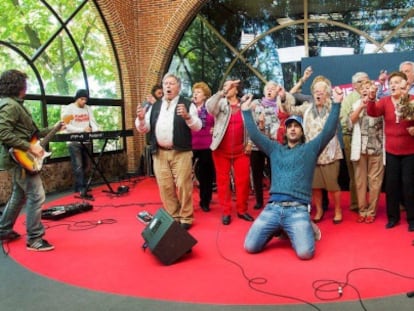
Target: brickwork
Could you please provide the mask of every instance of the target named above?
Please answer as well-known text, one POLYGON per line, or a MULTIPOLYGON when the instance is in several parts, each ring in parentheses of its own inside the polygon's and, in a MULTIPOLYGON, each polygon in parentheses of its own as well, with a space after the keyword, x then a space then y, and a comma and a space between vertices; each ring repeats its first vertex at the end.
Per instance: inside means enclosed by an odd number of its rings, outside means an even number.
MULTIPOLYGON (((137 104, 143 101, 153 85, 159 83, 168 66, 178 42, 188 25, 193 19, 206 0, 177 0, 145 1, 133 0, 127 1, 97 0, 99 5, 107 21, 114 40, 120 62, 125 100, 125 115, 127 128, 134 127, 135 113, 137 104)), ((145 141, 144 136, 135 132, 134 138, 128 139, 127 147, 128 171, 133 173, 140 165, 140 160, 144 149, 145 141)))

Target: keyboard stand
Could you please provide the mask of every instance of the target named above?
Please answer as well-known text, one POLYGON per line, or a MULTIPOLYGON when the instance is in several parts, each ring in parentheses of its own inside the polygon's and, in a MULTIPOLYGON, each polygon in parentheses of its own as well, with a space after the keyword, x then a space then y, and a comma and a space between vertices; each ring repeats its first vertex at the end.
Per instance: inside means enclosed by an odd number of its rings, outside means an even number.
MULTIPOLYGON (((99 167, 100 162, 106 146, 109 139, 119 139, 119 137, 115 137, 111 138, 106 138, 99 154, 96 161, 95 160, 93 156, 93 148, 91 152, 88 147, 87 149, 86 147, 87 153, 92 163, 93 167, 87 182, 85 191, 87 194, 87 192, 90 187, 95 172, 98 172, 100 176, 101 176, 109 190, 103 190, 103 192, 110 193, 115 195, 119 195, 120 193, 112 188, 109 182, 106 178, 103 172, 99 167)), ((91 139, 90 141, 91 145, 93 143, 91 139)), ((84 145, 83 141, 82 143, 81 141, 82 145, 84 145)))

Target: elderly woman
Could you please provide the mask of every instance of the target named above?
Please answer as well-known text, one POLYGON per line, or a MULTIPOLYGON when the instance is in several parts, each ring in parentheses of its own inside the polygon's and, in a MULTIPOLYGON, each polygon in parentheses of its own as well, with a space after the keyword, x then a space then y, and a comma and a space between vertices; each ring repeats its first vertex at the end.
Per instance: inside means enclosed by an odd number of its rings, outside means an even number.
MULTIPOLYGON (((367 115, 374 117, 384 116, 386 162, 385 171, 385 181, 386 203, 388 223, 386 225, 387 230, 394 227, 400 222, 400 210, 399 206, 403 197, 406 210, 406 215, 409 231, 414 231, 414 128, 414 121, 403 119, 398 110, 398 106, 405 97, 407 93, 407 78, 405 74, 401 72, 395 72, 390 74, 388 80, 390 96, 385 96, 376 102, 376 95, 377 89, 375 85, 371 87, 367 102, 367 115)), ((413 100, 414 96, 410 95, 408 99, 413 100)))
POLYGON ((359 215, 357 219, 357 223, 374 223, 384 174, 383 147, 383 117, 376 118, 368 116, 366 110, 366 100, 373 82, 368 80, 361 83, 358 87, 358 91, 362 97, 354 103, 352 105, 348 120, 349 127, 352 134, 350 156, 354 169, 357 199, 359 215), (369 199, 367 202, 367 190, 369 188, 369 199))
POLYGON ((202 128, 198 131, 192 133, 193 162, 194 168, 194 173, 198 181, 199 185, 200 208, 205 212, 210 212, 210 204, 212 197, 212 191, 215 173, 215 170, 210 147, 212 140, 212 129, 214 125, 214 119, 212 115, 208 114, 207 109, 205 104, 207 99, 211 96, 211 91, 208 85, 204 82, 198 82, 193 85, 192 92, 192 102, 196 105, 199 117, 202 122, 202 128))
MULTIPOLYGON (((252 102, 254 109, 254 117, 259 130, 272 140, 276 140, 280 143, 283 143, 283 139, 285 132, 285 128, 284 121, 290 116, 283 109, 281 102, 289 101, 289 105, 294 105, 295 101, 292 95, 284 91, 284 88, 273 81, 270 81, 265 84, 263 93, 264 97, 261 99, 257 99, 252 102)), ((269 158, 250 141, 246 150, 251 151, 250 156, 250 160, 254 191, 255 191, 256 203, 253 209, 261 209, 263 206, 263 173, 265 169, 265 165, 267 165, 267 172, 272 172, 269 168, 270 164, 269 158)))
MULTIPOLYGON (((312 188, 312 195, 314 204, 316 208, 316 213, 313 219, 316 223, 321 221, 324 215, 322 207, 322 189, 326 189, 333 198, 334 206, 334 212, 333 223, 338 224, 342 222, 342 211, 340 203, 340 196, 341 192, 338 180, 340 165, 340 161, 343 157, 341 147, 337 135, 335 135, 319 156, 315 170, 312 188)), ((294 107, 286 104, 285 109, 292 114, 302 115, 303 119, 305 136, 307 141, 314 139, 322 130, 331 110, 331 84, 329 80, 321 76, 316 77, 311 86, 311 90, 313 98, 313 103, 304 103, 303 105, 294 107)))
POLYGON ((237 217, 247 221, 254 221, 253 217, 247 213, 248 206, 247 204, 249 192, 250 178, 250 159, 246 152, 247 136, 240 107, 240 97, 242 93, 241 85, 239 80, 228 80, 223 84, 223 89, 219 91, 207 100, 206 105, 208 112, 214 116, 215 122, 213 133, 213 140, 211 146, 213 153, 213 158, 216 170, 216 179, 218 196, 219 202, 223 209, 222 224, 227 225, 231 224, 232 196, 230 185, 230 174, 233 172, 236 186, 236 201, 237 217))

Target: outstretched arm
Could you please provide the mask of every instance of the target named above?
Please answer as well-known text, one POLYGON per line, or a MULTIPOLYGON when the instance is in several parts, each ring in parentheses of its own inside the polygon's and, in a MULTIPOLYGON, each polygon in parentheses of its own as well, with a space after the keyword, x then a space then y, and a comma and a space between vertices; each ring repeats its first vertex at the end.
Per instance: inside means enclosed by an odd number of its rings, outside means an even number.
POLYGON ((343 99, 343 94, 342 90, 337 86, 333 91, 333 102, 331 111, 321 133, 317 137, 310 141, 310 143, 319 143, 319 153, 323 150, 335 134, 338 126, 340 109, 341 103, 343 99))
POLYGON ((252 111, 255 106, 252 102, 253 95, 249 94, 244 96, 241 100, 242 104, 241 107, 243 115, 245 126, 249 134, 251 141, 261 150, 266 154, 269 155, 272 149, 273 144, 278 144, 277 142, 273 142, 265 135, 260 132, 255 121, 253 117, 252 111))

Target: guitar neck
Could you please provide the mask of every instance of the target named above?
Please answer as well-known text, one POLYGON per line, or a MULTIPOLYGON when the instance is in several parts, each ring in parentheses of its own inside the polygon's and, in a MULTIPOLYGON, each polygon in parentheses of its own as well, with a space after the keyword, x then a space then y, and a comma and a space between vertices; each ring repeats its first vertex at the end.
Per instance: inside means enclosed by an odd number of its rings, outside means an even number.
POLYGON ((41 140, 40 145, 43 147, 41 148, 45 148, 45 147, 53 137, 61 128, 61 124, 58 124, 41 140))

